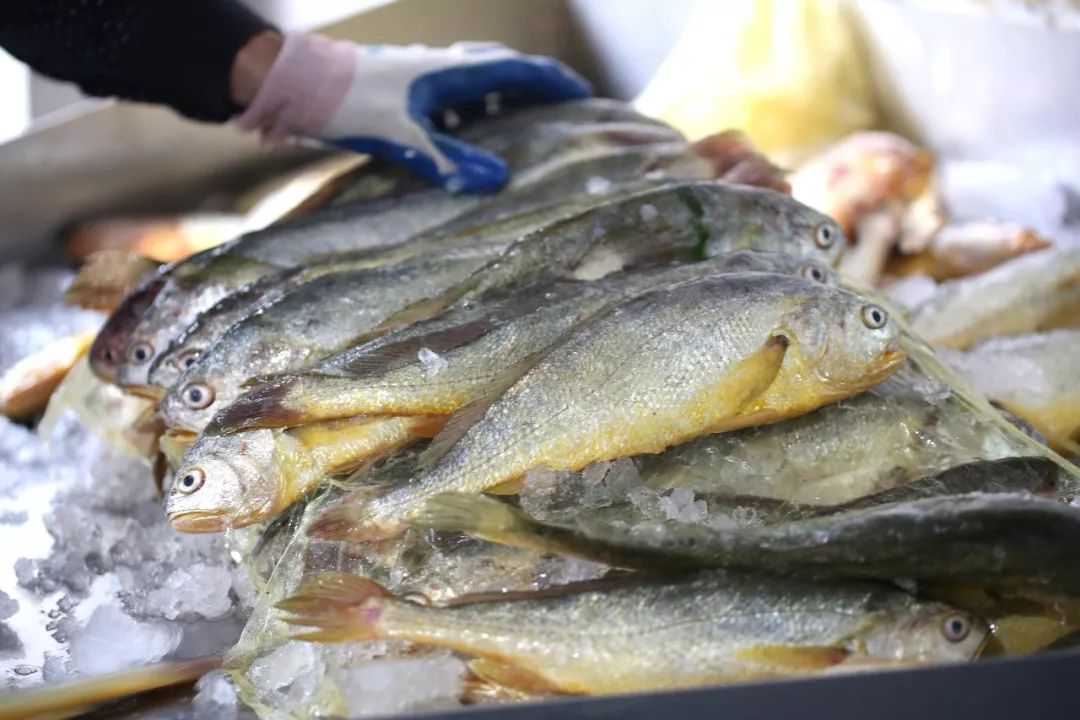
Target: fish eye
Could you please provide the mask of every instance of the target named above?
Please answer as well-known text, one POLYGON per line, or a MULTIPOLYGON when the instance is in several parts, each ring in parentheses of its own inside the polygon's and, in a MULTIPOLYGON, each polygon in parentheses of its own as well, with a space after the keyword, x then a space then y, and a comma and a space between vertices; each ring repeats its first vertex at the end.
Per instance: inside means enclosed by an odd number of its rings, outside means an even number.
POLYGON ((822 283, 826 282, 826 275, 821 269, 814 266, 807 266, 802 269, 801 274, 803 277, 812 281, 822 283))
POLYGON ((212 388, 202 383, 190 383, 182 391, 181 398, 185 406, 195 410, 203 409, 209 406, 214 400, 215 394, 212 388))
POLYGON ((822 249, 828 249, 832 247, 836 241, 837 233, 835 229, 828 223, 823 223, 815 228, 814 241, 817 246, 822 249))
POLYGON ((941 626, 941 632, 945 639, 953 643, 958 643, 967 638, 971 631, 972 625, 970 619, 963 615, 959 614, 951 614, 943 619, 941 626))
POLYGON ((871 329, 880 329, 885 325, 888 319, 887 313, 881 308, 875 305, 865 305, 861 311, 861 317, 864 324, 871 329))
POLYGON ((200 351, 196 349, 192 349, 184 352, 176 360, 178 367, 182 370, 188 369, 194 365, 200 355, 200 351))
POLYGON ((128 361, 134 364, 143 364, 150 360, 153 354, 153 348, 148 342, 137 342, 132 345, 128 353, 128 361))
POLYGON ((201 488, 205 482, 206 477, 204 471, 198 468, 193 468, 184 475, 178 478, 175 484, 175 489, 184 494, 190 494, 195 492, 201 488))

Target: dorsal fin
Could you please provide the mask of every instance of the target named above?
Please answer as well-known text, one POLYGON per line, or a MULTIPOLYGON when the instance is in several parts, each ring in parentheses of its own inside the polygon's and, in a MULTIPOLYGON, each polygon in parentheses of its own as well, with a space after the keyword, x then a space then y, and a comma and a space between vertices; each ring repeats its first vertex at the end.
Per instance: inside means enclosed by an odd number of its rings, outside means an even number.
POLYGON ((358 354, 347 362, 336 365, 331 370, 331 374, 355 377, 376 374, 407 364, 418 362, 418 353, 425 348, 437 354, 442 354, 463 346, 483 336, 509 319, 506 315, 489 316, 448 328, 384 344, 370 351, 358 354))
POLYGON ((447 454, 472 426, 477 423, 496 400, 530 370, 545 351, 540 351, 528 356, 507 368, 494 378, 474 400, 462 408, 451 417, 444 430, 435 437, 419 459, 418 468, 421 473, 425 473, 447 454))
POLYGON ((571 285, 541 288, 521 296, 504 298, 490 304, 490 310, 481 317, 407 337, 397 342, 387 335, 383 343, 366 352, 357 352, 355 357, 346 362, 314 371, 333 375, 358 376, 381 372, 394 367, 417 361, 418 354, 424 347, 438 354, 454 350, 478 339, 504 325, 542 309, 546 305, 570 298, 571 285))

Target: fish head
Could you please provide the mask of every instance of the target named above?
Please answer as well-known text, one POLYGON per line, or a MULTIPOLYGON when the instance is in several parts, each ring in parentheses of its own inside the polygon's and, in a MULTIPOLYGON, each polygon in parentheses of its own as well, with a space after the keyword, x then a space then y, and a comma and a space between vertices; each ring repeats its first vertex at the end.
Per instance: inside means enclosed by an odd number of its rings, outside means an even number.
POLYGON ((846 236, 840 224, 833 219, 793 199, 785 198, 773 220, 777 225, 776 230, 789 240, 788 245, 798 255, 817 259, 830 266, 835 266, 847 245, 846 236))
POLYGON ((124 351, 122 359, 117 368, 117 382, 127 390, 139 395, 139 390, 150 386, 149 376, 150 370, 157 358, 165 352, 172 340, 174 325, 162 321, 157 308, 153 308, 133 332, 124 351))
POLYGON ((242 527, 273 517, 283 487, 274 460, 275 443, 272 431, 260 429, 222 436, 204 436, 188 451, 176 473, 166 499, 166 513, 175 530, 191 533, 221 532, 227 529, 242 527))
POLYGON ((969 614, 938 603, 912 603, 907 608, 890 613, 891 622, 874 623, 872 628, 863 638, 866 651, 872 657, 903 662, 959 662, 971 660, 980 653, 990 636, 990 629, 985 622, 969 614))
POLYGON ((745 249, 729 253, 704 262, 711 263, 727 272, 761 272, 796 276, 831 287, 840 287, 840 277, 826 264, 816 259, 783 253, 745 249))
POLYGON ((816 285, 806 298, 785 316, 784 324, 796 340, 800 374, 822 388, 827 395, 837 398, 847 397, 875 386, 900 368, 907 356, 899 345, 901 331, 898 322, 883 308, 847 291, 816 285))
POLYGON ((167 427, 197 432, 203 431, 218 410, 228 406, 238 394, 225 380, 225 376, 204 371, 208 369, 196 364, 192 369, 196 372, 184 372, 166 394, 160 405, 160 411, 167 427))
POLYGON ((843 228, 835 220, 787 196, 774 191, 760 188, 726 186, 713 192, 725 194, 729 202, 709 204, 706 200, 699 203, 707 212, 704 217, 706 232, 710 237, 704 241, 704 253, 706 257, 714 257, 733 250, 748 249, 781 252, 817 260, 831 267, 836 265, 847 244, 843 228))
POLYGON ((187 370, 194 366, 203 349, 195 344, 174 344, 167 351, 159 355, 156 360, 152 363, 148 373, 148 381, 150 385, 162 388, 171 388, 187 370))
POLYGON ((143 318, 152 306, 156 298, 166 283, 166 279, 156 276, 128 295, 112 313, 93 342, 89 352, 89 364, 94 373, 104 380, 114 384, 119 383, 119 369, 124 363, 134 336, 141 324, 143 318))

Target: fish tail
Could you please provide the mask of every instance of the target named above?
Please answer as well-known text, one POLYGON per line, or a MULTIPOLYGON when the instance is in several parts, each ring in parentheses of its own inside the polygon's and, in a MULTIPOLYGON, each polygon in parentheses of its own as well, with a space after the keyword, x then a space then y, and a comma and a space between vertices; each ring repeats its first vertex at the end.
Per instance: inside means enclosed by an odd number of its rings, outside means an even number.
POLYGON ((0 720, 36 717, 62 718, 80 715, 101 704, 167 687, 193 682, 206 673, 220 666, 221 660, 217 656, 191 660, 161 663, 132 669, 98 677, 8 693, 0 701, 0 720))
POLYGON ((290 625, 315 629, 295 635, 297 639, 321 642, 341 642, 366 640, 378 637, 377 622, 381 614, 377 599, 391 597, 391 593, 373 581, 357 575, 339 572, 330 572, 317 575, 312 581, 304 585, 292 596, 278 603, 275 607, 286 615, 282 619, 290 625))
POLYGON ((418 513, 410 520, 410 524, 428 529, 463 532, 488 541, 512 544, 510 540, 529 533, 529 522, 524 513, 500 501, 487 497, 462 493, 445 493, 429 499, 418 513))
POLYGON ((235 432, 240 430, 258 428, 287 428, 306 422, 333 418, 309 418, 301 411, 290 406, 292 391, 297 383, 295 378, 288 377, 259 385, 248 391, 216 415, 214 422, 215 427, 222 432, 235 432))

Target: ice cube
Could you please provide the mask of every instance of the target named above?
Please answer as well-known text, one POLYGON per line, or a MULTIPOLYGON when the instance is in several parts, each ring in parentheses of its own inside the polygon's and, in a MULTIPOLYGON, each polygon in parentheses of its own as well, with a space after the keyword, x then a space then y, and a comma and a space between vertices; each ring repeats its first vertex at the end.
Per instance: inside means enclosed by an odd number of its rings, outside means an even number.
POLYGON ((238 709, 238 701, 235 688, 229 675, 224 670, 215 670, 208 673, 198 680, 195 685, 196 694, 192 701, 192 708, 197 718, 214 718, 222 720, 236 716, 238 709))
POLYGON ((348 717, 361 717, 457 706, 466 669, 461 660, 453 657, 430 658, 375 661, 340 673, 337 679, 348 717))
POLYGON ((688 523, 703 523, 707 516, 707 506, 704 500, 695 501, 695 493, 692 488, 682 487, 671 491, 665 496, 660 496, 659 500, 661 507, 667 519, 688 523))
POLYGON ((5 623, 0 622, 0 658, 4 659, 19 658, 23 656, 24 650, 22 642, 15 631, 5 623))
POLYGON ((282 708, 297 708, 309 701, 323 680, 325 670, 313 644, 299 641, 289 641, 252 663, 247 672, 247 678, 265 701, 282 708))
POLYGON ((593 176, 588 179, 586 183, 586 192, 591 195, 604 195, 611 191, 612 187, 612 182, 604 177, 598 176, 593 176))
POLYGON ((229 595, 233 582, 232 575, 227 567, 213 566, 203 562, 187 567, 182 567, 173 572, 161 587, 151 591, 142 607, 143 612, 171 620, 184 616, 194 616, 210 619, 222 617, 232 609, 232 601, 229 595))
POLYGON ((422 365, 426 376, 433 377, 449 366, 449 362, 441 356, 427 347, 422 347, 418 353, 418 358, 422 365))
POLYGON ((19 605, 18 601, 11 597, 1 590, 0 591, 0 620, 5 620, 11 617, 17 613, 19 609, 19 605))
POLYGON ((44 655, 42 669, 42 678, 47 683, 53 683, 65 680, 71 675, 73 671, 71 659, 66 653, 60 653, 46 652, 44 655))
POLYGON ((70 649, 73 665, 82 674, 95 675, 118 671, 130 667, 149 664, 159 661, 174 650, 181 641, 182 631, 177 625, 158 621, 139 622, 114 605, 101 605, 94 611, 85 627, 71 638, 70 649))

